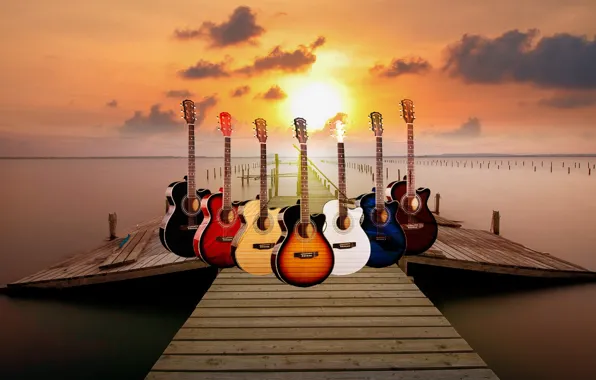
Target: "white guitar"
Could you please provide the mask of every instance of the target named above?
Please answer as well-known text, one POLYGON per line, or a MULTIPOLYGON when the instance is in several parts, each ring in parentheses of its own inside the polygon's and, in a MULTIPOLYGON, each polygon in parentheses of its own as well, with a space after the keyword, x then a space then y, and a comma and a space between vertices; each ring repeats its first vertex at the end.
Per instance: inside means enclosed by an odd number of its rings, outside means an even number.
POLYGON ((346 191, 344 144, 345 129, 342 121, 335 121, 335 127, 331 129, 331 133, 337 140, 338 155, 339 199, 328 201, 322 209, 326 217, 326 229, 322 232, 334 250, 335 264, 331 275, 347 275, 357 272, 365 266, 370 256, 371 249, 369 239, 359 223, 363 213, 362 207, 348 208, 348 203, 346 191))

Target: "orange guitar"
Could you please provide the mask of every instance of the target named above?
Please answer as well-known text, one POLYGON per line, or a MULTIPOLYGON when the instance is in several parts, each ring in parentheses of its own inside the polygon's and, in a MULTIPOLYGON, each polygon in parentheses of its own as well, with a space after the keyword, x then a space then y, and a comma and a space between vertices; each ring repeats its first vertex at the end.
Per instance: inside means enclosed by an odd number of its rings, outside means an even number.
POLYGON ((300 143, 301 151, 301 163, 300 167, 301 183, 301 198, 296 205, 283 208, 278 218, 282 233, 280 239, 273 249, 271 260, 272 269, 278 278, 287 284, 299 287, 310 287, 321 283, 331 274, 335 262, 333 249, 322 232, 324 227, 326 218, 324 214, 310 215, 309 208, 307 153, 307 141, 306 120, 302 118, 294 119, 295 134, 300 143))
POLYGON ((224 166, 224 183, 223 192, 214 193, 201 199, 201 208, 204 218, 193 239, 193 246, 196 255, 206 263, 221 268, 226 268, 235 266, 231 251, 231 243, 241 225, 238 210, 240 202, 231 202, 231 134, 232 130, 231 123, 231 114, 222 111, 219 116, 220 129, 225 139, 224 166))

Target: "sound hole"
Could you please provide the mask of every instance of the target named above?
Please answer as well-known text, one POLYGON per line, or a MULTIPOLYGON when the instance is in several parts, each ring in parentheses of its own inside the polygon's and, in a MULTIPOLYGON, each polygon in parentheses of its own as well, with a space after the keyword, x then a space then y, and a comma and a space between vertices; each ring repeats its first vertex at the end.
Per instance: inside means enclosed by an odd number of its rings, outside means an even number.
POLYGON ((200 209, 200 204, 199 199, 195 198, 189 198, 185 195, 181 203, 182 209, 182 210, 186 215, 191 216, 195 216, 199 213, 200 209))
POLYGON ((380 209, 374 208, 371 213, 371 219, 373 223, 374 224, 378 226, 382 226, 386 225, 389 221, 389 213, 387 209, 386 208, 380 209))
POLYGON ((235 211, 232 209, 220 209, 219 214, 219 220, 221 224, 226 225, 232 224, 235 220, 236 216, 235 211))
POLYGON ((268 216, 264 217, 263 218, 262 216, 257 219, 256 224, 257 228, 262 231, 267 231, 271 226, 271 220, 268 216))
POLYGON ((416 194, 412 196, 406 194, 400 199, 400 204, 404 211, 409 214, 415 214, 420 210, 421 206, 421 201, 420 197, 416 194))
POLYGON ((305 223, 299 222, 298 224, 297 222, 295 229, 295 233, 301 238, 305 240, 308 240, 315 236, 316 231, 316 226, 311 222, 305 223))
POLYGON ((339 230, 344 231, 348 230, 351 225, 351 221, 349 217, 347 216, 339 216, 336 220, 336 226, 339 230))

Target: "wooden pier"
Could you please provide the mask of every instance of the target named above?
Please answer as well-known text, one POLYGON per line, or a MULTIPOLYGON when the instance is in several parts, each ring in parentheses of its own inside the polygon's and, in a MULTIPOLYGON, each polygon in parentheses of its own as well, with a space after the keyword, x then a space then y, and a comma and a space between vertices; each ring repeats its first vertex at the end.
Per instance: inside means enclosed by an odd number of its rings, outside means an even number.
POLYGON ((261 380, 404 379, 439 379, 444 380, 467 379, 499 379, 481 358, 456 331, 447 320, 397 266, 379 269, 368 268, 349 276, 330 277, 324 284, 304 289, 283 284, 272 275, 262 277, 249 275, 237 269, 222 270, 190 317, 171 341, 146 378, 150 380, 183 380, 190 379, 229 380, 234 379, 261 380))

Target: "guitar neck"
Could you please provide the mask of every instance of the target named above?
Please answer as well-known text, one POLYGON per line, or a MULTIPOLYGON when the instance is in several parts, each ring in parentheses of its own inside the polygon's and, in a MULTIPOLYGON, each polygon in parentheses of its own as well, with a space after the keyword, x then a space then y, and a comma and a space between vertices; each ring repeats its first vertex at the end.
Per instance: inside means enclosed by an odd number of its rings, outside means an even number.
POLYGON ((376 208, 379 210, 384 209, 384 203, 383 172, 383 158, 382 137, 377 135, 376 140, 376 167, 375 184, 375 188, 376 208))
POLYGON ((337 145, 338 153, 338 168, 339 200, 339 214, 342 218, 347 216, 347 197, 345 173, 345 164, 344 143, 339 141, 337 145))
POLYGON ((187 181, 187 194, 188 198, 192 199, 196 198, 195 170, 195 153, 194 128, 194 124, 188 124, 188 158, 187 181))
POLYGON ((408 142, 407 140, 408 148, 407 146, 408 152, 407 165, 408 169, 407 180, 407 192, 409 196, 413 196, 415 192, 415 175, 414 168, 415 164, 414 153, 414 140, 413 123, 408 123, 408 142))
POLYGON ((301 200, 300 204, 301 216, 301 223, 309 223, 310 219, 309 207, 308 186, 307 146, 305 143, 301 143, 301 163, 300 167, 301 175, 301 200))
POLYGON ((267 193, 267 164, 266 157, 267 153, 266 148, 266 143, 261 143, 260 146, 261 155, 260 158, 260 197, 259 195, 260 203, 260 216, 264 218, 267 217, 267 206, 268 202, 267 193))
POLYGON ((224 165, 224 175, 223 198, 223 208, 227 210, 231 209, 231 147, 231 138, 225 135, 225 142, 224 165))

